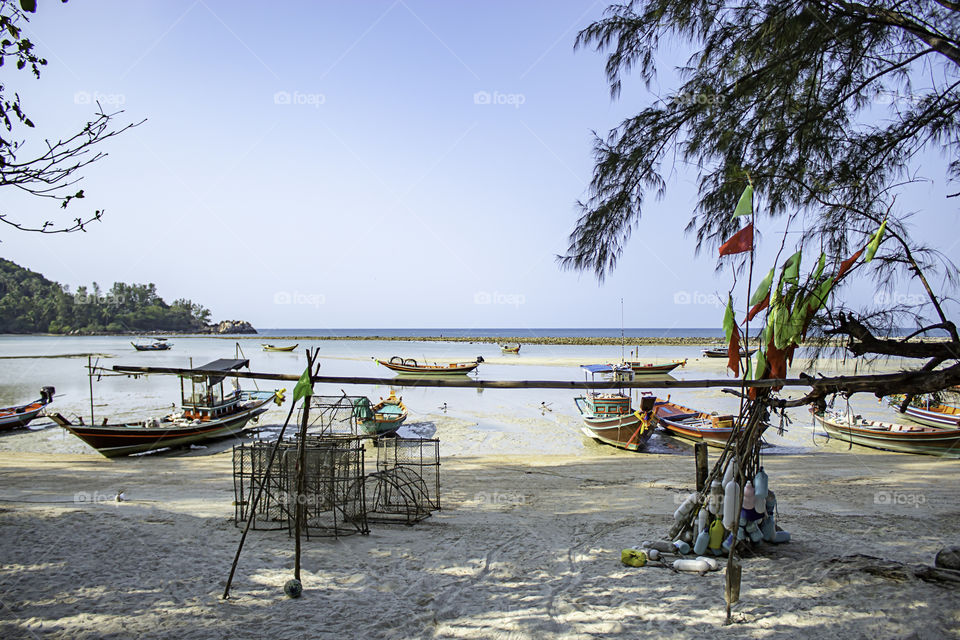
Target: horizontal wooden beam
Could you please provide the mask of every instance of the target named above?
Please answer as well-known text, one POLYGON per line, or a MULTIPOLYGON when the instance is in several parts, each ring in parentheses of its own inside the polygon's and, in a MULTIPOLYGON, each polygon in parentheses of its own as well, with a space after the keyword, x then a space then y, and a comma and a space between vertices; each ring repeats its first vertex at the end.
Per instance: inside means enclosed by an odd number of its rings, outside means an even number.
MULTIPOLYGON (((600 389, 655 389, 733 387, 743 388, 806 387, 822 390, 826 393, 845 393, 871 392, 886 395, 922 389, 936 390, 960 384, 960 364, 942 370, 902 372, 889 374, 813 378, 809 376, 791 379, 757 380, 712 379, 682 380, 663 377, 651 378, 640 377, 629 382, 605 381, 523 380, 490 380, 474 379, 467 376, 449 377, 429 377, 400 376, 389 378, 346 376, 312 376, 313 384, 350 384, 407 387, 474 388, 489 389, 564 389, 577 390, 600 389)), ((116 365, 111 368, 117 372, 131 374, 203 375, 207 373, 188 368, 175 368, 116 365)), ((230 371, 216 374, 230 377, 291 382, 299 381, 300 375, 239 371, 230 371)))

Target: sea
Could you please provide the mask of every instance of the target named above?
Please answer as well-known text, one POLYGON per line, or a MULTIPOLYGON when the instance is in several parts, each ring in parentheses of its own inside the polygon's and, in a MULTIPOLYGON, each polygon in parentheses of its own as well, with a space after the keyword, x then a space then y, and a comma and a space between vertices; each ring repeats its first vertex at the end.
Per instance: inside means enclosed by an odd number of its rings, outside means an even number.
MULTIPOLYGON (((220 358, 248 358, 252 372, 300 374, 305 366, 304 349, 316 350, 321 375, 382 378, 384 383, 371 385, 317 385, 315 393, 322 396, 365 395, 375 402, 395 390, 411 413, 400 435, 439 438, 442 456, 521 455, 550 454, 592 456, 638 455, 596 443, 582 433, 580 417, 573 400, 578 393, 562 389, 481 389, 415 388, 390 385, 395 375, 374 360, 399 356, 427 363, 485 359, 474 375, 483 380, 584 380, 588 376, 580 365, 614 363, 628 358, 654 363, 686 361, 672 376, 677 379, 730 378, 723 360, 702 358, 703 345, 629 345, 630 337, 721 337, 715 329, 624 329, 624 345, 523 345, 520 354, 503 354, 495 343, 425 341, 417 337, 444 336, 522 337, 526 335, 580 337, 619 337, 620 329, 447 328, 443 329, 272 329, 253 336, 169 336, 170 351, 136 352, 129 336, 0 335, 0 407, 24 403, 38 398, 41 386, 55 386, 56 396, 49 410, 98 422, 107 417, 111 422, 163 416, 180 403, 180 381, 175 375, 119 376, 111 368, 118 364, 165 367, 192 367, 220 358), (406 337, 410 340, 322 340, 325 336, 406 337), (299 344, 294 352, 266 352, 261 343, 299 344), (88 362, 96 368, 94 377, 87 376, 88 362), (282 336, 299 336, 285 342, 282 336)), ((801 408, 791 410, 766 433, 768 455, 847 449, 848 444, 828 441, 813 428, 810 413, 801 408)), ((45 417, 34 421, 29 429, 0 433, 0 449, 99 455, 45 417)), ((741 401, 717 388, 670 390, 670 400, 701 411, 735 415, 741 401)), ((287 388, 287 403, 268 412, 260 419, 260 438, 277 434, 287 415, 293 383, 244 380, 243 388, 287 388)), ((870 419, 892 419, 892 411, 871 397, 859 395, 850 400, 852 409, 870 419)), ((649 442, 648 451, 683 456, 693 452, 690 444, 659 433, 649 442)), ((813 371, 831 375, 841 371, 864 373, 870 370, 853 361, 820 360, 813 371)), ((167 452, 158 455, 206 455, 232 445, 228 443, 167 452)), ((886 363, 887 370, 895 370, 899 363, 886 363)), ((803 389, 784 392, 797 397, 803 389)))

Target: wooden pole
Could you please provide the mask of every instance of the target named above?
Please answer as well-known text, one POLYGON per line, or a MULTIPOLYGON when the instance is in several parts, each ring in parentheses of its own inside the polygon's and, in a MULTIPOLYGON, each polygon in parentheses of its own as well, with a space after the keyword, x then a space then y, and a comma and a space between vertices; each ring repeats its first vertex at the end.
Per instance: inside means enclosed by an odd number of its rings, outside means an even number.
POLYGON ((92 361, 91 356, 88 355, 88 377, 90 397, 90 425, 95 426, 94 413, 93 384, 93 379, 92 381, 93 374, 92 361))
MULTIPOLYGON (((960 384, 960 363, 947 368, 935 371, 916 371, 887 374, 814 378, 810 376, 793 379, 734 380, 716 379, 683 380, 671 379, 620 381, 522 380, 477 380, 464 376, 453 378, 399 376, 392 378, 346 376, 313 376, 313 382, 321 384, 355 384, 375 386, 516 389, 567 389, 574 390, 636 388, 644 389, 703 388, 728 387, 734 384, 741 388, 806 387, 822 390, 823 394, 868 392, 877 393, 880 389, 887 395, 904 391, 933 379, 938 389, 960 384)), ((196 373, 193 369, 115 365, 112 369, 118 372, 131 373, 189 375, 196 373)), ((280 381, 298 381, 299 375, 256 372, 230 371, 217 374, 230 377, 280 381)))
POLYGON ((286 419, 281 429, 270 455, 265 472, 264 478, 250 507, 249 513, 228 577, 222 599, 228 599, 231 586, 234 575, 247 534, 255 517, 256 511, 264 491, 271 468, 285 431, 288 425, 295 407, 295 403, 292 403, 286 419))
POLYGON ((696 484, 697 492, 703 492, 706 488, 706 482, 708 474, 708 446, 706 442, 697 442, 694 446, 696 471, 696 484))
MULTIPOLYGON (((301 576, 301 532, 303 528, 304 510, 305 512, 304 497, 305 449, 306 434, 309 421, 309 411, 312 395, 308 394, 304 396, 302 408, 298 447, 298 455, 296 473, 296 483, 295 536, 295 557, 294 578, 300 582, 301 576)), ((314 357, 310 349, 306 349, 307 369, 312 374, 314 357)))

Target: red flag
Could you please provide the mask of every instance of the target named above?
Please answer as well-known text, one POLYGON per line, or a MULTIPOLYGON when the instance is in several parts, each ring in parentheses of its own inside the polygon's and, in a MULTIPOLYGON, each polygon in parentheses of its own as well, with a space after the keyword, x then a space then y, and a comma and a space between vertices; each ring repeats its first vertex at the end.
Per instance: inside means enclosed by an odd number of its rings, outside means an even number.
POLYGON ((860 257, 864 250, 864 248, 862 248, 854 254, 849 258, 841 263, 835 278, 835 282, 840 280, 845 273, 852 267, 854 262, 860 257))
POLYGON ((750 251, 753 247, 753 223, 750 223, 725 242, 719 249, 719 256, 730 255, 750 251))
POLYGON ((728 349, 728 363, 727 367, 733 371, 735 377, 739 377, 740 373, 740 341, 739 330, 736 324, 734 324, 730 342, 728 349))
POLYGON ((745 322, 752 320, 759 312, 765 309, 769 305, 770 297, 769 292, 766 297, 760 302, 753 306, 749 311, 745 319, 745 322))

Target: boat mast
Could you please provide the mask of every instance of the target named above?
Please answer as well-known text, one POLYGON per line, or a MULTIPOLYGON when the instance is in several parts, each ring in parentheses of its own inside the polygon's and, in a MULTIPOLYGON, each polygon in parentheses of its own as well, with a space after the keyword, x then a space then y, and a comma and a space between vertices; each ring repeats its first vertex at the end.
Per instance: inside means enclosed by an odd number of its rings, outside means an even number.
POLYGON ((623 357, 623 343, 624 339, 623 332, 623 298, 620 298, 620 361, 626 363, 627 359, 623 357))
POLYGON ((93 370, 91 356, 88 355, 88 378, 90 397, 90 424, 92 427, 95 423, 94 418, 94 412, 93 389, 92 378, 93 370))

